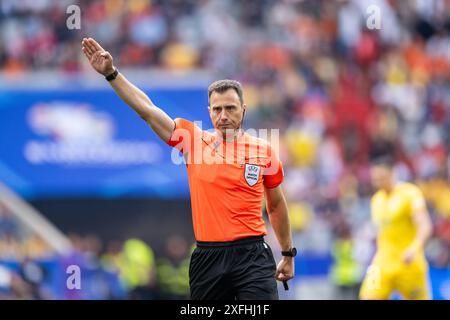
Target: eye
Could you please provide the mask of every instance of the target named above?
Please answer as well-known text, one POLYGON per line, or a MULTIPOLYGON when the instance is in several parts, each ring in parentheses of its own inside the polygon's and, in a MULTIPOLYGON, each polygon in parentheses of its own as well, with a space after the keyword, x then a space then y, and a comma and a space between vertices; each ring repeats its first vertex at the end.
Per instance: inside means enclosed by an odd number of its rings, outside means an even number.
POLYGON ((236 109, 236 107, 234 106, 226 106, 226 111, 229 112, 234 112, 236 109))
POLYGON ((213 107, 212 109, 214 113, 220 113, 222 108, 220 107, 213 107))

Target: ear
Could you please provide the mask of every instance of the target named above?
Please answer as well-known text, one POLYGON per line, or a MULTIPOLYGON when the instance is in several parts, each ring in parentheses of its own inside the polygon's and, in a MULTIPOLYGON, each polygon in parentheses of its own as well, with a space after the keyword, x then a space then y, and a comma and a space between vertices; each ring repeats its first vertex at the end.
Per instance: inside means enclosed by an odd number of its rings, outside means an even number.
POLYGON ((242 105, 243 111, 241 121, 239 127, 240 128, 242 128, 244 120, 246 109, 247 108, 246 104, 244 104, 242 105))

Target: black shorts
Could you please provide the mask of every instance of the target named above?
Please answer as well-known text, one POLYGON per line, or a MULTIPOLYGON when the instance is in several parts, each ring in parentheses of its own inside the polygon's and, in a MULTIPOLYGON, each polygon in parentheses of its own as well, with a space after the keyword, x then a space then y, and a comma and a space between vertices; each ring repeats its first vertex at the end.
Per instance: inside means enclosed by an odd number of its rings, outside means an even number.
POLYGON ((191 300, 278 300, 277 284, 275 279, 276 265, 271 249, 264 241, 263 236, 242 239, 229 242, 197 242, 197 247, 192 254, 189 271, 191 300))

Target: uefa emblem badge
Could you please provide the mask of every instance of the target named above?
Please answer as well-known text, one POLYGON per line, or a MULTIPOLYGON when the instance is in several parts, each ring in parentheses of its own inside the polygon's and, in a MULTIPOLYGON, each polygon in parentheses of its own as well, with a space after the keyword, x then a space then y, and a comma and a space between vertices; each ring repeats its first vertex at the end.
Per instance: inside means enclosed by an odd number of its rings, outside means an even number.
POLYGON ((260 174, 261 168, 260 166, 248 164, 245 164, 245 169, 244 176, 246 181, 248 185, 252 187, 258 182, 260 174))

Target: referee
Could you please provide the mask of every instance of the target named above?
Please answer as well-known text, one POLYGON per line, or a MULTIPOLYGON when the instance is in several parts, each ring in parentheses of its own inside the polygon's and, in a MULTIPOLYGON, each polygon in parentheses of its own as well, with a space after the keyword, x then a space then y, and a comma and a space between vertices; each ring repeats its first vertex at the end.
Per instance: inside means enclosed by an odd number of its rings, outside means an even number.
POLYGON ((286 202, 281 187, 283 176, 282 164, 268 142, 251 136, 240 129, 246 108, 240 83, 232 80, 219 80, 210 85, 208 92, 210 116, 215 129, 213 133, 202 130, 192 122, 179 118, 173 120, 162 110, 153 104, 151 100, 140 90, 128 81, 113 65, 113 57, 92 38, 84 38, 82 42, 82 50, 95 70, 106 77, 112 87, 122 100, 139 114, 162 140, 171 146, 177 148, 185 157, 191 196, 192 217, 197 246, 192 255, 189 269, 191 298, 195 300, 214 299, 241 300, 245 299, 262 300, 278 299, 276 280, 285 282, 294 276, 294 257, 297 251, 293 246, 286 202), (283 258, 277 266, 270 248, 264 241, 266 230, 262 215, 262 203, 265 195, 270 220, 282 250, 283 258))

